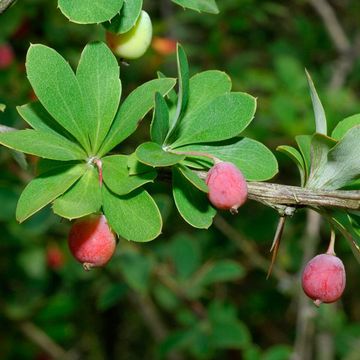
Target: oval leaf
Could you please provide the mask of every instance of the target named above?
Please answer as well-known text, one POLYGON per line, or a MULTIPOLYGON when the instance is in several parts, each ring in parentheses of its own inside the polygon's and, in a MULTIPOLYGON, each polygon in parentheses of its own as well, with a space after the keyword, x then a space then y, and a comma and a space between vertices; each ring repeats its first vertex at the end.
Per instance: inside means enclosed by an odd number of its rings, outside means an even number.
MULTIPOLYGON (((247 181, 263 181, 272 178, 278 171, 278 166, 277 161, 274 155, 266 146, 259 142, 248 138, 237 138, 224 142, 216 143, 208 145, 190 145, 181 147, 181 151, 197 151, 210 154, 224 161, 228 161, 233 163, 240 169, 247 181)), ((213 164, 211 163, 207 162, 209 168, 213 164)))
POLYGON ((86 170, 86 164, 79 164, 77 165, 64 165, 41 175, 30 182, 23 191, 18 202, 16 212, 16 217, 19 222, 22 222, 48 204, 66 191, 83 175, 86 170))
POLYGON ((83 98, 80 87, 75 75, 70 66, 61 55, 54 50, 46 46, 37 44, 39 45, 31 45, 28 51, 26 61, 27 74, 30 82, 37 96, 42 104, 54 119, 78 140, 88 152, 90 150, 88 136, 88 126, 86 122, 86 114, 83 102, 83 98))
POLYGON ((116 58, 110 50, 103 42, 89 43, 82 52, 76 74, 79 83, 84 97, 84 105, 87 112, 87 119, 89 131, 89 135, 93 154, 97 154, 96 153, 109 130, 119 105, 121 92, 121 83, 119 77, 119 67, 116 58))
POLYGON ((165 100, 162 95, 157 92, 155 95, 155 104, 152 122, 151 121, 150 131, 151 139, 152 141, 161 145, 163 144, 169 129, 169 110, 165 100))
POLYGON ((203 192, 208 193, 209 190, 204 180, 199 177, 194 171, 183 165, 180 164, 176 166, 178 169, 185 178, 193 185, 199 190, 203 192))
POLYGON ((219 13, 219 9, 218 8, 215 0, 171 0, 175 3, 185 8, 187 8, 201 12, 205 12, 213 14, 217 14, 219 13))
POLYGON ((145 173, 144 171, 138 174, 134 175, 129 175, 128 160, 129 156, 119 155, 112 155, 114 156, 109 156, 102 159, 103 175, 104 180, 105 184, 109 187, 111 191, 119 195, 125 195, 148 182, 152 182, 155 178, 157 174, 156 171, 151 168, 147 168, 145 173))
POLYGON ((152 240, 161 234, 162 222, 160 212, 155 202, 149 194, 144 189, 138 189, 127 195, 123 196, 118 196, 110 191, 106 186, 103 186, 103 207, 105 215, 108 220, 111 227, 118 235, 128 240, 131 240, 139 242, 146 242, 152 240))
POLYGON ((65 193, 54 201, 53 208, 54 213, 65 218, 72 219, 79 218, 99 211, 102 201, 98 171, 92 166, 88 166, 88 168, 83 176, 65 193))
POLYGON ((177 134, 177 138, 171 147, 176 148, 184 145, 225 140, 238 135, 246 128, 254 117, 256 106, 256 101, 254 97, 244 93, 229 93, 217 97, 212 101, 198 108, 194 111, 184 117, 179 124, 177 134))
POLYGON ((61 126, 57 123, 55 119, 50 115, 39 101, 36 101, 17 107, 17 110, 20 115, 33 129, 57 135, 60 134, 72 140, 75 138, 61 126))
POLYGON ((37 131, 36 130, 26 129, 27 130, 8 131, 10 132, 0 133, 0 143, 5 146, 26 153, 49 159, 66 161, 73 160, 79 160, 86 159, 86 153, 76 144, 59 135, 37 131))
POLYGON ((230 92, 232 87, 232 83, 230 77, 224 72, 216 70, 210 70, 208 71, 201 72, 195 75, 190 79, 189 88, 189 99, 187 109, 187 115, 199 107, 211 101, 219 96, 230 92))
POLYGON ((104 27, 111 32, 119 34, 128 32, 135 24, 140 14, 142 8, 143 2, 142 0, 124 0, 124 3, 121 9, 121 12, 113 18, 108 22, 103 23, 104 27))
POLYGON ((338 189, 346 185, 353 180, 360 177, 360 127, 360 125, 351 128, 339 142, 329 150, 324 160, 319 165, 311 183, 309 178, 309 187, 318 188, 329 190, 333 190, 338 189))
POLYGON ((130 93, 130 94, 121 105, 115 117, 114 121, 108 134, 105 139, 98 156, 101 157, 133 133, 136 129, 141 119, 150 111, 154 104, 154 98, 156 91, 163 95, 167 94, 174 86, 177 80, 169 78, 163 78, 161 79, 156 79, 148 82, 140 86, 130 93))
POLYGON ((346 132, 356 125, 360 125, 360 114, 357 114, 346 118, 338 123, 332 133, 332 138, 339 140, 346 134, 346 132))
POLYGON ((58 5, 61 11, 70 21, 81 24, 85 24, 98 23, 103 22, 109 20, 115 16, 120 10, 123 4, 123 0, 59 0, 58 5))
POLYGON ((164 151, 160 145, 152 142, 147 142, 140 145, 135 152, 137 159, 147 165, 155 167, 161 167, 170 166, 178 163, 186 157, 184 155, 180 155, 165 151, 164 151))
POLYGON ((184 219, 187 222, 191 225, 197 228, 208 229, 211 225, 214 217, 217 211, 210 205, 207 195, 200 191, 191 184, 188 181, 178 169, 174 167, 172 172, 173 176, 172 180, 173 188, 173 194, 176 206, 180 214, 184 219))

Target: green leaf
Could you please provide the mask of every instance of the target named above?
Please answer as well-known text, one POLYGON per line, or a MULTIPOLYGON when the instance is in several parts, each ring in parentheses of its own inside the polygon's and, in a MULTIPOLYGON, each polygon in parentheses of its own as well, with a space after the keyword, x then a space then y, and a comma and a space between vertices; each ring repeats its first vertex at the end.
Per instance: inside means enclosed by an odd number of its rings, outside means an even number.
POLYGON ((195 75, 190 79, 189 86, 189 98, 186 113, 187 115, 201 106, 213 100, 217 97, 224 94, 231 92, 232 83, 230 77, 224 72, 216 70, 210 70, 208 71, 201 72, 195 75))
POLYGON ((155 104, 152 122, 151 121, 150 133, 152 141, 161 145, 163 144, 169 129, 169 110, 166 103, 165 99, 157 91, 155 94, 155 104))
POLYGON ((215 348, 232 348, 239 349, 247 347, 251 343, 250 333, 244 324, 238 320, 238 318, 235 307, 229 304, 224 304, 217 301, 213 301, 208 308, 208 314, 211 327, 210 340, 212 344, 215 348))
POLYGON ((105 184, 108 186, 111 191, 119 195, 125 195, 148 182, 152 182, 155 178, 157 174, 152 168, 147 168, 147 171, 136 175, 130 175, 128 167, 128 156, 120 155, 111 155, 113 156, 103 157, 102 162, 103 176, 105 184))
POLYGON ((188 278, 198 269, 201 264, 201 257, 199 243, 197 239, 193 238, 189 235, 181 233, 179 233, 172 238, 169 248, 169 254, 174 264, 175 269, 177 274, 178 274, 179 278, 184 279, 188 278))
MULTIPOLYGON (((199 144, 181 147, 181 152, 193 151, 197 151, 210 154, 224 161, 228 161, 233 163, 240 169, 247 181, 263 181, 272 178, 278 171, 278 166, 277 161, 274 155, 266 146, 259 142, 248 138, 236 138, 227 141, 206 145, 199 144)), ((212 163, 208 163, 208 167, 212 166, 212 163)))
POLYGON ((324 160, 320 163, 316 173, 315 173, 311 183, 309 178, 309 187, 319 188, 323 189, 332 190, 338 189, 346 185, 351 181, 360 177, 360 130, 360 126, 355 126, 348 131, 345 135, 336 145, 329 149, 324 160))
POLYGON ((201 12, 205 12, 213 14, 217 14, 219 13, 219 9, 218 8, 215 0, 171 0, 175 3, 185 8, 187 8, 201 12))
POLYGON ((143 84, 132 92, 130 94, 121 105, 116 115, 110 130, 104 141, 99 153, 99 157, 101 157, 133 133, 136 129, 141 119, 150 111, 153 106, 155 93, 158 92, 162 95, 167 94, 174 86, 177 80, 169 78, 163 79, 155 79, 143 84))
POLYGON ((241 278, 245 275, 245 271, 241 265, 234 261, 230 260, 220 260, 206 267, 206 271, 201 271, 201 277, 196 280, 203 286, 206 286, 212 284, 220 282, 231 281, 241 278))
POLYGON ((339 230, 342 235, 347 241, 352 251, 354 256, 360 265, 360 237, 356 231, 354 231, 354 228, 348 217, 342 213, 338 213, 334 214, 330 217, 330 220, 335 227, 339 230))
POLYGON ((273 346, 265 352, 262 358, 262 360, 288 360, 293 352, 293 350, 290 346, 284 345, 275 345, 277 346, 273 346))
POLYGON ((129 175, 134 175, 143 174, 149 172, 154 171, 153 167, 148 166, 139 161, 136 156, 135 152, 129 155, 128 156, 128 161, 127 165, 128 167, 129 175))
POLYGON ((311 142, 312 136, 310 135, 299 135, 295 137, 295 138, 301 154, 303 158, 305 167, 305 171, 306 179, 308 179, 310 173, 311 161, 311 142))
POLYGON ((173 167, 172 178, 173 190, 173 194, 176 206, 180 214, 184 219, 187 222, 194 227, 199 228, 206 229, 211 226, 213 218, 217 211, 211 206, 205 194, 197 189, 191 184, 188 181, 176 167, 173 167))
POLYGON ((147 165, 155 167, 164 167, 173 165, 178 163, 186 157, 184 155, 180 155, 165 151, 164 151, 160 145, 153 142, 145 142, 138 147, 135 152, 137 159, 147 165))
POLYGON ((199 107, 194 111, 189 114, 189 116, 185 115, 179 124, 177 135, 177 139, 171 146, 173 149, 184 145, 205 142, 212 142, 229 139, 241 133, 250 123, 254 116, 256 105, 256 99, 249 95, 244 93, 229 93, 217 97, 212 101, 204 105, 199 107))
POLYGON ((135 24, 140 14, 142 8, 143 2, 142 0, 124 0, 124 3, 121 9, 121 12, 109 21, 102 24, 104 27, 111 32, 119 34, 128 32, 135 24))
POLYGON ((151 241, 161 234, 162 220, 158 207, 150 195, 144 189, 137 189, 127 195, 119 196, 109 191, 107 187, 103 185, 103 209, 110 225, 116 233, 126 239, 141 242, 151 241))
POLYGON ((187 180, 198 189, 203 192, 208 193, 208 188, 204 180, 199 177, 194 171, 183 165, 179 164, 177 165, 176 165, 178 169, 187 180))
POLYGON ((52 117, 71 134, 84 146, 85 150, 89 151, 88 128, 86 121, 86 115, 83 102, 83 98, 80 87, 75 75, 70 66, 61 55, 54 50, 44 45, 36 44, 38 45, 31 45, 28 51, 26 61, 27 76, 37 96, 42 104, 52 117))
POLYGON ((87 158, 85 152, 76 144, 65 138, 60 135, 56 135, 49 132, 44 132, 29 129, 25 130, 19 130, 0 133, 0 143, 5 146, 26 153, 49 159, 66 161, 73 160, 79 160, 87 158))
POLYGON ((65 218, 71 219, 78 218, 94 213, 99 211, 102 202, 98 171, 92 166, 89 165, 85 173, 68 191, 54 201, 53 208, 54 213, 65 218))
POLYGON ((87 45, 82 52, 76 74, 77 79, 80 85, 84 98, 84 105, 87 112, 87 125, 89 129, 89 135, 93 153, 96 153, 109 130, 119 105, 121 93, 121 83, 119 77, 119 67, 116 58, 110 50, 104 43, 99 42, 95 42, 87 45))
POLYGON ((181 45, 178 42, 177 47, 177 63, 179 83, 178 100, 175 114, 173 118, 170 118, 170 125, 169 132, 165 140, 166 143, 168 139, 177 126, 180 118, 186 110, 189 94, 189 67, 187 57, 185 52, 181 45))
POLYGON ((313 82, 310 75, 307 70, 305 70, 310 90, 311 99, 312 101, 315 118, 316 129, 316 133, 327 135, 327 122, 325 112, 320 99, 318 95, 313 82))
POLYGON ((360 239, 360 212, 358 212, 357 215, 353 214, 348 214, 348 218, 352 226, 353 230, 356 234, 359 239, 360 239))
POLYGON ((278 146, 276 150, 287 155, 288 157, 294 161, 297 166, 298 167, 301 179, 301 186, 304 186, 306 181, 306 177, 304 160, 302 156, 298 150, 290 146, 282 145, 283 146, 278 146))
POLYGON ((30 182, 23 191, 18 202, 16 212, 16 217, 19 222, 22 222, 48 204, 62 194, 68 189, 83 175, 86 170, 86 164, 79 164, 77 165, 64 165, 41 175, 30 182))
MULTIPOLYGON (((170 90, 166 96, 169 101, 171 104, 171 106, 177 104, 177 94, 174 88, 170 90)), ((158 78, 166 78, 166 75, 159 71, 157 71, 158 78)))
POLYGON ((346 118, 338 123, 332 133, 332 138, 339 140, 345 135, 348 130, 357 125, 360 125, 360 114, 357 114, 346 118))
POLYGON ((331 148, 336 144, 336 141, 324 135, 317 133, 313 135, 311 142, 311 162, 310 173, 308 181, 306 187, 317 189, 322 188, 322 184, 324 179, 323 168, 327 161, 328 153, 331 148))
POLYGON ((36 174, 39 175, 48 172, 57 168, 62 167, 65 165, 78 165, 80 161, 70 161, 65 163, 62 161, 46 159, 40 158, 38 162, 37 163, 36 170, 36 174))
POLYGON ((59 125, 56 121, 46 110, 39 101, 36 101, 17 107, 17 110, 20 115, 33 129, 57 135, 60 134, 72 140, 74 139, 70 133, 66 131, 63 127, 59 125))
POLYGON ((0 112, 4 112, 6 108, 6 105, 1 103, 0 104, 0 112))
POLYGON ((74 0, 58 0, 58 5, 61 11, 70 21, 81 24, 87 24, 98 23, 110 20, 112 18, 119 12, 123 4, 123 0, 80 0, 82 1, 74 0))

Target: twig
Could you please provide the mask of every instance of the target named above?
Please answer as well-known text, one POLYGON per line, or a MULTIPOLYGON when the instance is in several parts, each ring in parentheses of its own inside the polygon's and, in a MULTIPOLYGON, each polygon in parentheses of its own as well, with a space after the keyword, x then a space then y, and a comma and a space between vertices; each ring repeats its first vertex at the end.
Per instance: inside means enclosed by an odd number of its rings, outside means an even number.
POLYGON ((7 10, 13 2, 17 1, 15 0, 0 0, 0 14, 1 14, 7 10))
POLYGON ((330 5, 326 0, 309 0, 309 2, 318 13, 322 19, 327 30, 338 52, 341 53, 347 52, 351 45, 346 34, 337 18, 337 17, 333 9, 330 5))
POLYGON ((339 54, 339 57, 336 63, 329 85, 329 90, 338 90, 343 86, 348 75, 351 71, 354 65, 355 61, 360 55, 360 34, 358 33, 355 37, 352 44, 351 42, 346 34, 331 5, 325 0, 309 0, 309 2, 317 12, 323 21, 325 27, 335 47, 339 54))
POLYGON ((147 296, 142 296, 136 292, 132 292, 130 299, 136 305, 145 321, 145 323, 151 331, 152 335, 153 335, 155 340, 158 342, 162 341, 167 335, 168 331, 160 316, 157 311, 154 304, 151 299, 147 296))
POLYGON ((301 188, 301 187, 282 185, 272 183, 256 182, 248 182, 248 198, 276 208, 286 207, 287 206, 302 207, 306 206, 311 207, 333 207, 350 210, 360 210, 360 191, 354 191, 336 190, 332 191, 301 188))
MULTIPOLYGON (((159 343, 166 338, 169 333, 169 330, 166 325, 161 318, 159 313, 156 307, 151 298, 147 295, 142 296, 136 292, 132 292, 130 299, 137 307, 144 320, 145 325, 147 326, 153 336, 155 341, 159 343)), ((184 358, 177 352, 173 352, 167 355, 168 360, 181 360, 184 358)))
POLYGON ((69 353, 52 340, 44 331, 31 322, 27 321, 19 323, 19 328, 24 335, 43 350, 43 351, 49 355, 54 359, 60 360, 69 360, 78 359, 78 357, 74 354, 69 353))
POLYGON ((344 84, 348 75, 351 71, 357 58, 360 56, 360 34, 358 33, 355 37, 353 44, 348 51, 340 55, 338 59, 329 84, 329 90, 337 90, 341 88, 344 84))

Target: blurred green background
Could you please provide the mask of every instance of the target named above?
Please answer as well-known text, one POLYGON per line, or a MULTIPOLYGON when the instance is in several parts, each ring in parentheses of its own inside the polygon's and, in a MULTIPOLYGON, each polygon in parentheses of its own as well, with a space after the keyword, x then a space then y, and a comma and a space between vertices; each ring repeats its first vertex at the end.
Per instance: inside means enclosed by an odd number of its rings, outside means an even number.
MULTIPOLYGON (((339 237, 336 249, 347 270, 347 287, 341 302, 316 308, 302 293, 299 277, 304 262, 316 253, 326 251, 330 228, 314 213, 300 211, 287 222, 275 270, 269 280, 265 278, 270 258, 269 250, 277 223, 277 214, 271 209, 250 201, 234 216, 220 212, 209 231, 193 229, 181 219, 174 207, 169 185, 159 182, 149 187, 160 207, 164 218, 164 233, 152 243, 136 244, 120 239, 115 256, 106 268, 86 272, 70 255, 66 241, 70 223, 55 216, 48 207, 19 226, 15 220, 15 207, 20 192, 36 173, 37 158, 29 157, 27 169, 21 167, 8 150, 0 148, 0 359, 100 359, 165 359, 328 360, 337 359, 360 360, 360 294, 358 290, 360 269, 345 241, 339 237)), ((360 64, 358 57, 360 3, 355 0, 309 1, 219 0, 220 15, 200 14, 189 10, 185 11, 168 0, 147 0, 143 5, 152 17, 155 36, 180 41, 188 54, 192 74, 208 69, 224 70, 231 76, 235 90, 247 92, 258 98, 258 108, 255 119, 245 134, 263 142, 276 153, 281 170, 274 182, 299 185, 297 169, 286 157, 275 150, 278 145, 294 145, 294 135, 314 133, 314 119, 304 71, 305 67, 310 71, 325 107, 331 130, 340 119, 359 112, 360 64), (338 25, 334 19, 327 24, 321 16, 321 6, 329 5, 347 37, 338 43, 329 34, 338 25)), ((106 39, 102 26, 73 25, 58 11, 56 1, 21 0, 0 16, 0 46, 12 60, 7 62, 0 49, 0 102, 8 106, 0 116, 0 123, 21 128, 26 126, 14 108, 34 99, 25 71, 25 55, 30 43, 42 43, 53 47, 74 65, 87 41, 106 39)), ((120 64, 124 95, 143 82, 156 77, 156 70, 176 77, 176 59, 154 45, 144 57, 127 65, 120 64)), ((138 144, 148 139, 149 121, 145 120, 137 131, 118 151, 130 154, 138 144)))

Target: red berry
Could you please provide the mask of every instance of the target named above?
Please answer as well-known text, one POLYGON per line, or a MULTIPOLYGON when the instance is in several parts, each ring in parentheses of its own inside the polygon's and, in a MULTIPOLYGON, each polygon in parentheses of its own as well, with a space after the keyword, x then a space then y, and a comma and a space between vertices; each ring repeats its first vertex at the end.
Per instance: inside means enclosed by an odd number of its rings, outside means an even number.
POLYGON ((243 205, 247 198, 247 186, 245 178, 239 169, 233 164, 229 162, 219 162, 212 167, 209 171, 206 178, 206 183, 209 189, 208 197, 211 203, 218 209, 229 210, 234 213, 236 213, 238 208, 243 205))
POLYGON ((48 267, 54 270, 59 269, 64 265, 64 255, 62 251, 57 245, 53 244, 48 247, 46 253, 46 258, 48 267))
POLYGON ((9 67, 13 62, 15 57, 14 54, 13 50, 11 46, 7 44, 3 44, 1 45, 0 46, 0 69, 5 69, 9 67))
POLYGON ((314 300, 314 303, 318 306, 322 303, 331 303, 337 301, 341 296, 344 290, 346 281, 345 269, 341 260, 333 254, 322 254, 316 256, 307 263, 302 275, 302 287, 307 296, 314 300))
POLYGON ((109 226, 104 215, 91 215, 86 217, 85 217, 78 220, 74 223, 70 231, 68 241, 69 247, 73 255, 78 261, 82 263, 85 269, 88 270, 93 267, 99 267, 105 265, 110 259, 114 253, 116 245, 116 238, 109 226))

